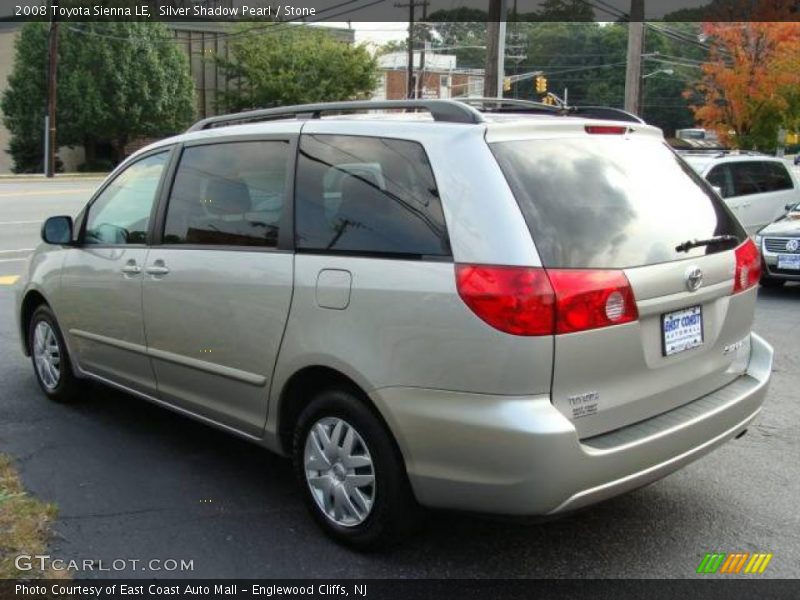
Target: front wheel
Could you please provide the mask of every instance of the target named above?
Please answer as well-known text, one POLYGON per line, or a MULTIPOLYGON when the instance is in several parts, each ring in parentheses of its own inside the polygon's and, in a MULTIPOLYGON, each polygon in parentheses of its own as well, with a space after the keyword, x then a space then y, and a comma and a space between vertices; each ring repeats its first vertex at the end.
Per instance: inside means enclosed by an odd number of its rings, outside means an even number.
POLYGON ((337 541, 360 549, 396 543, 416 525, 419 518, 419 510, 413 497, 401 456, 383 422, 359 399, 347 390, 330 390, 320 393, 303 412, 296 428, 294 442, 294 461, 296 474, 302 486, 306 504, 315 520, 327 534, 337 541))
POLYGON ((52 311, 48 306, 43 304, 34 311, 28 329, 28 343, 35 374, 40 387, 50 399, 59 402, 69 402, 76 397, 80 383, 74 376, 71 369, 69 357, 60 328, 52 311))

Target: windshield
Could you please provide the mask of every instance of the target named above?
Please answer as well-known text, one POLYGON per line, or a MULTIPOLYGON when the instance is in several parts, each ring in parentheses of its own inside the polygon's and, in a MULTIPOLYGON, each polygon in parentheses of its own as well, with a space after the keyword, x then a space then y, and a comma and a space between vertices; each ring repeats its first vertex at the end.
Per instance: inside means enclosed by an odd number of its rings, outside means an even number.
POLYGON ((674 261, 729 249, 732 244, 714 244, 680 251, 675 248, 686 241, 731 234, 743 242, 745 233, 730 212, 701 179, 663 143, 620 136, 585 136, 568 139, 495 142, 491 147, 521 208, 544 266, 554 268, 622 268, 674 261))

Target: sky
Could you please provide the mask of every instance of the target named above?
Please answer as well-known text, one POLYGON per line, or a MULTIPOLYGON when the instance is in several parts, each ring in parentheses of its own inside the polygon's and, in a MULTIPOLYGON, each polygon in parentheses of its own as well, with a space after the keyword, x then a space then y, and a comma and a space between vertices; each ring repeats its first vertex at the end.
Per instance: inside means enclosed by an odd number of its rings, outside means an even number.
POLYGON ((406 38, 408 34, 408 22, 352 22, 348 24, 347 22, 334 22, 326 21, 318 25, 323 26, 346 28, 350 27, 355 30, 355 39, 356 43, 365 42, 372 46, 377 47, 390 41, 401 40, 406 38))

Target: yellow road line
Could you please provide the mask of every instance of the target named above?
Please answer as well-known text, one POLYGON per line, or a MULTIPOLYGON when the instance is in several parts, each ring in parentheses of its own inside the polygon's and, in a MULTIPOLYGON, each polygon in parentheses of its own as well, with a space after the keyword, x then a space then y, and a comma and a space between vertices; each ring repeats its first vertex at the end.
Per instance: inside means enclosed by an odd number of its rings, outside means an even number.
POLYGON ((11 192, 0 192, 0 197, 36 196, 43 195, 69 195, 95 191, 96 188, 82 188, 78 189, 52 190, 11 192))
POLYGON ((19 276, 0 276, 0 285, 14 285, 17 281, 19 278, 19 276))

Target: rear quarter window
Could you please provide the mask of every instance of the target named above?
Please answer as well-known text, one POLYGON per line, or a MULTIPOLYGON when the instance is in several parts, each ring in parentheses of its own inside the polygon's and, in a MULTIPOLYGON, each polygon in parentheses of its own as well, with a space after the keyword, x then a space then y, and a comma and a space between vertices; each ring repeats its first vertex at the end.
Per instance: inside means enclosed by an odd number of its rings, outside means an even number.
POLYGON ((691 168, 661 141, 632 138, 628 136, 583 136, 554 140, 524 140, 493 143, 491 148, 519 204, 544 266, 554 268, 623 268, 668 262, 719 251, 719 245, 695 248, 687 252, 677 252, 676 246, 688 240, 731 234, 744 240, 744 232, 726 207, 691 168))
POLYGON ((450 248, 437 186, 426 154, 422 146, 415 142, 375 137, 307 134, 301 136, 295 190, 296 249, 308 251, 375 255, 426 256, 450 256, 450 248))

